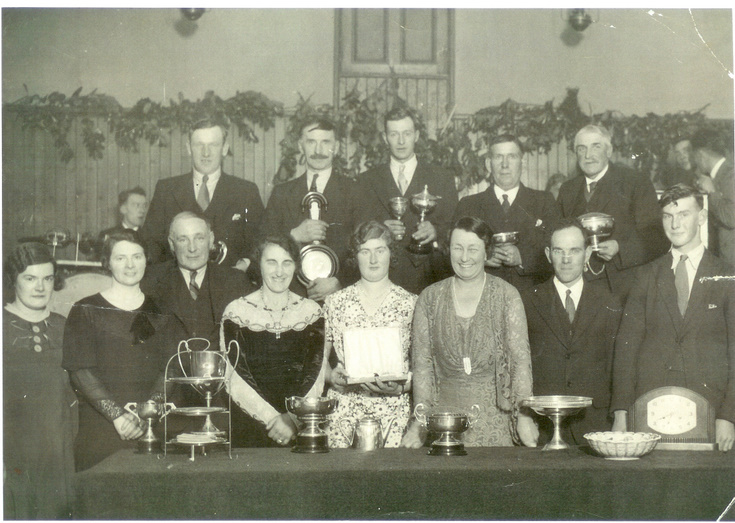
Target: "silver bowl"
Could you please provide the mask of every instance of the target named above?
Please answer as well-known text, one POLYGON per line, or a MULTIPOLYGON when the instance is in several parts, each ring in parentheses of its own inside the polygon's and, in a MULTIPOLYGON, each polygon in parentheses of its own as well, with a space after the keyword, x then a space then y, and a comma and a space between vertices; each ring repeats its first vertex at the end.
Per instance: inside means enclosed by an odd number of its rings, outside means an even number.
POLYGON ((492 235, 491 241, 492 245, 514 245, 518 243, 519 239, 519 232, 514 231, 510 232, 503 232, 497 233, 492 235))
POLYGON ((598 250, 599 242, 612 235, 614 227, 614 218, 604 213, 597 212, 593 212, 579 216, 578 220, 582 226, 587 231, 590 244, 594 250, 598 250))
POLYGON ((286 409, 298 417, 313 415, 326 416, 334 411, 338 404, 338 400, 324 397, 304 397, 292 396, 285 399, 286 409))

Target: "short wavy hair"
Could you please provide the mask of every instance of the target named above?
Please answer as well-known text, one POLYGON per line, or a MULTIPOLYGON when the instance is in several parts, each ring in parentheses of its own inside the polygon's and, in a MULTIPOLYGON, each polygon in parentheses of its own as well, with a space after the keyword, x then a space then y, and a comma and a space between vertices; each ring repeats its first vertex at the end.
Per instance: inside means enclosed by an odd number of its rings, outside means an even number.
POLYGON ((470 216, 464 216, 455 221, 448 233, 448 243, 451 243, 451 234, 456 230, 462 230, 468 232, 475 233, 483 242, 487 251, 491 253, 492 245, 492 240, 493 232, 490 226, 484 221, 478 218, 470 216))
POLYGON ((53 267, 54 281, 54 290, 61 290, 65 284, 60 274, 56 261, 51 254, 47 246, 37 242, 27 242, 19 245, 14 248, 6 258, 3 269, 3 295, 5 303, 9 303, 16 300, 15 288, 18 276, 24 272, 29 266, 42 264, 51 263, 53 267))
POLYGON ((392 267, 395 263, 395 257, 394 250, 392 246, 394 241, 390 228, 382 223, 375 220, 370 220, 358 224, 349 240, 349 248, 348 257, 346 261, 350 267, 357 267, 357 254, 363 244, 372 239, 383 239, 390 251, 391 255, 390 262, 392 267))
POLYGON ((138 235, 131 230, 112 232, 106 236, 103 243, 100 261, 103 268, 109 271, 110 269, 109 262, 113 248, 118 242, 125 241, 138 245, 142 247, 144 254, 146 254, 146 249, 145 245, 138 235))
POLYGON ((266 235, 256 246, 253 250, 251 256, 252 262, 248 272, 258 286, 262 285, 262 273, 260 267, 261 259, 266 248, 270 245, 275 245, 280 247, 286 251, 291 257, 295 263, 295 271, 297 274, 301 266, 300 259, 300 250, 298 244, 291 236, 279 234, 266 235))

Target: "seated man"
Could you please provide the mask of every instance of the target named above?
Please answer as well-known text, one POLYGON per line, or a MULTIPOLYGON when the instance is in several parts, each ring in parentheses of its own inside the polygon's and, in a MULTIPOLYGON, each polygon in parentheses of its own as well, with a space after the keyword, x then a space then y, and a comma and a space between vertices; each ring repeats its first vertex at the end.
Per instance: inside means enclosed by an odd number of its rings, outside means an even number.
POLYGON ((114 232, 119 232, 127 230, 138 232, 145 219, 148 207, 148 201, 147 196, 142 187, 138 186, 137 187, 123 191, 118 195, 118 208, 121 219, 119 224, 113 227, 104 230, 99 233, 100 244, 110 234, 114 232))
MULTIPOLYGON (((532 361, 534 395, 577 395, 593 397, 593 404, 568 420, 562 428, 576 445, 585 443, 583 436, 588 432, 609 430, 612 422, 608 419, 611 393, 613 347, 622 312, 620 302, 603 286, 589 285, 582 277, 585 265, 591 254, 591 247, 585 247, 585 232, 576 221, 564 220, 551 230, 551 237, 545 252, 556 274, 545 282, 521 293, 526 312, 532 361)), ((553 426, 548 418, 540 418, 540 442, 551 440, 553 426)))
POLYGON ((613 430, 625 431, 627 427, 627 411, 637 398, 648 391, 664 386, 682 386, 703 395, 716 411, 716 440, 722 452, 731 449, 735 439, 735 284, 731 279, 712 278, 735 275, 733 267, 711 254, 700 241, 700 230, 706 219, 702 195, 691 187, 679 183, 666 190, 660 199, 665 233, 671 242, 671 251, 639 269, 627 302, 616 342, 613 372, 613 395, 611 408, 614 412, 613 430))

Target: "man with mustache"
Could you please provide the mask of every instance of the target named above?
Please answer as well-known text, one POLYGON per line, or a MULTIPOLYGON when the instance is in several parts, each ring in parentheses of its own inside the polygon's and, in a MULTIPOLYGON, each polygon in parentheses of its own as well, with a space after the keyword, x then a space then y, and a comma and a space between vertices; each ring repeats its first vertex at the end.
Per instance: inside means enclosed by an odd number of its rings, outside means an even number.
POLYGON ((340 271, 334 277, 314 279, 306 288, 295 279, 291 290, 317 301, 340 289, 343 283, 351 283, 344 261, 348 252, 348 240, 357 223, 356 204, 358 200, 355 183, 350 179, 334 171, 333 161, 339 149, 334 124, 325 118, 314 118, 306 121, 302 126, 299 147, 306 164, 306 172, 298 177, 276 186, 271 195, 264 214, 261 229, 261 236, 272 234, 290 234, 302 247, 316 241, 320 242, 333 249, 340 261, 340 271), (327 207, 321 210, 319 220, 313 219, 302 208, 302 199, 310 190, 322 193, 327 201, 327 207))
POLYGON ((557 202, 564 218, 575 218, 590 212, 606 213, 614 218, 614 228, 611 236, 600 244, 600 249, 590 257, 585 278, 593 284, 607 285, 610 290, 624 301, 632 282, 632 269, 651 261, 665 252, 668 247, 661 222, 655 190, 649 178, 626 167, 610 162, 613 151, 611 134, 606 128, 596 125, 586 125, 575 135, 574 146, 579 170, 583 173, 562 184, 557 202))

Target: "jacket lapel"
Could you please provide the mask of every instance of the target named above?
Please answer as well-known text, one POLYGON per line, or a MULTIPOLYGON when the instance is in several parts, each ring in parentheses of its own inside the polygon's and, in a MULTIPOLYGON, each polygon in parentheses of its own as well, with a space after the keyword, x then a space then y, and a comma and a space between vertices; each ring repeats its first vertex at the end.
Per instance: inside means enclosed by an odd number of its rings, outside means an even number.
MULTIPOLYGON (((199 208, 194 192, 193 179, 193 174, 191 172, 182 178, 181 182, 174 186, 173 192, 173 196, 181 209, 199 208)), ((215 191, 216 196, 217 191, 215 191)))
POLYGON ((669 253, 661 259, 657 268, 658 272, 656 279, 657 290, 671 318, 673 324, 678 334, 682 327, 683 320, 678 308, 677 293, 674 281, 674 275, 671 269, 671 264, 673 260, 671 253, 669 253))
POLYGON ((589 284, 585 284, 583 288, 575 316, 575 320, 573 326, 573 340, 583 337, 589 327, 599 312, 600 310, 601 298, 595 288, 589 284))
POLYGON ((712 261, 712 256, 706 249, 704 255, 700 263, 697 272, 695 276, 686 311, 683 321, 683 329, 686 330, 691 323, 697 324, 696 319, 705 311, 705 305, 708 301, 710 286, 700 282, 699 279, 704 276, 710 276, 714 274, 712 261))
POLYGON ((559 307, 557 303, 559 300, 558 294, 553 284, 553 280, 548 280, 539 286, 539 291, 532 294, 533 297, 532 302, 536 308, 539 315, 547 325, 549 329, 565 347, 569 347, 570 342, 569 329, 569 323, 567 318, 560 317, 558 313, 559 307))

